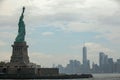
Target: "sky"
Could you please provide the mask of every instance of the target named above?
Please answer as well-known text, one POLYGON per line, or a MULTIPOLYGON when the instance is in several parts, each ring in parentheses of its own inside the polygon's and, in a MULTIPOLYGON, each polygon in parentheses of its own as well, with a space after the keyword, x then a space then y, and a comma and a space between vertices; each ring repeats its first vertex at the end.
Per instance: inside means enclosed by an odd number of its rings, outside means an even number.
POLYGON ((91 63, 98 63, 99 57, 99 52, 103 52, 113 58, 114 58, 114 62, 115 60, 120 58, 120 5, 120 1, 118 0, 0 0, 0 61, 9 61, 12 54, 12 49, 11 45, 13 44, 18 33, 18 22, 20 15, 22 11, 22 7, 25 6, 26 8, 24 15, 24 20, 26 27, 26 41, 29 46, 28 51, 29 57, 31 62, 39 64, 43 67, 50 67, 54 64, 59 65, 57 64, 62 64, 64 67, 72 58, 72 60, 76 59, 82 63, 82 49, 84 45, 87 47, 87 56, 91 63))

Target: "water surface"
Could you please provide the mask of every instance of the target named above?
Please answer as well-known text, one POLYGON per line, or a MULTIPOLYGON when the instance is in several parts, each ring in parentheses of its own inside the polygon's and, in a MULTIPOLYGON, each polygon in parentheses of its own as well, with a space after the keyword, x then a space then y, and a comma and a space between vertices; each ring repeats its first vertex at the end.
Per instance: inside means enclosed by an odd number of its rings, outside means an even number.
MULTIPOLYGON (((21 79, 24 80, 120 80, 120 74, 93 74, 94 77, 93 78, 85 79, 21 79)), ((22 80, 20 79, 0 79, 1 80, 22 80)))

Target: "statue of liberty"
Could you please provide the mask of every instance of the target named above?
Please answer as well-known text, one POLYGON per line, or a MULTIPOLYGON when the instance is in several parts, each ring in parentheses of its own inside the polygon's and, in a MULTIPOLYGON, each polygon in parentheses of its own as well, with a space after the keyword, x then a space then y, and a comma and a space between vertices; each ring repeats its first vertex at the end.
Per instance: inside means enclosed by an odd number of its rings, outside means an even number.
POLYGON ((16 36, 15 42, 25 42, 25 33, 26 35, 25 29, 25 25, 23 20, 24 16, 23 13, 24 15, 25 7, 23 7, 23 10, 19 20, 18 27, 19 25, 18 33, 17 38, 16 36))

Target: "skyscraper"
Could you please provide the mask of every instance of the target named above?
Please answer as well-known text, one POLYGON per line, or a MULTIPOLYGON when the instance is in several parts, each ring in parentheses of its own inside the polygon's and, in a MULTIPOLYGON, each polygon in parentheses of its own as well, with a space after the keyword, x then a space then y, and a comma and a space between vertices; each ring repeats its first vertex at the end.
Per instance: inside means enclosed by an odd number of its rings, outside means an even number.
POLYGON ((104 52, 100 52, 99 55, 99 65, 101 68, 104 63, 104 59, 105 55, 104 52))
POLYGON ((87 63, 87 49, 84 45, 83 50, 83 64, 86 65, 87 63))
POLYGON ((103 72, 108 72, 108 66, 107 68, 108 64, 108 55, 104 54, 104 52, 100 52, 99 55, 99 62, 100 70, 103 74, 103 72))
POLYGON ((83 50, 83 73, 89 73, 90 66, 89 65, 90 63, 88 59, 87 61, 87 49, 84 45, 83 50))

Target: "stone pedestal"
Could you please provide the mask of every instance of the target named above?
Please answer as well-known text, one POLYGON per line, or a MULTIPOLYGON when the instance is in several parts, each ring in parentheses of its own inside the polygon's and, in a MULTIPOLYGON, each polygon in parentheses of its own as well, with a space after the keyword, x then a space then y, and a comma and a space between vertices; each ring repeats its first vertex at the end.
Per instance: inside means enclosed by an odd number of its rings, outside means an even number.
POLYGON ((28 65, 29 63, 28 50, 27 51, 28 45, 26 45, 26 42, 14 42, 14 44, 12 46, 13 50, 12 48, 12 54, 10 62, 11 66, 18 67, 23 67, 24 65, 24 67, 28 65))

